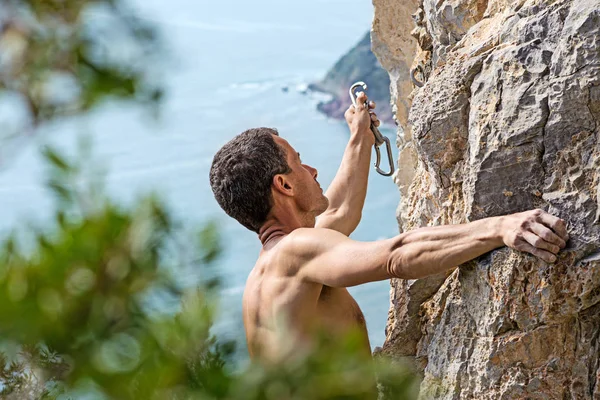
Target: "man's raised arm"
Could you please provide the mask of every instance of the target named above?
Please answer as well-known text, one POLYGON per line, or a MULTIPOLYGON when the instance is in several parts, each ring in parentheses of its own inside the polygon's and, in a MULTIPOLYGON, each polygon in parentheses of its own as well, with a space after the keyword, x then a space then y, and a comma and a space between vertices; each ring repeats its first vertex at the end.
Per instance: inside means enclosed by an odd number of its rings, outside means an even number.
MULTIPOLYGON (((345 150, 341 164, 335 177, 326 192, 326 196, 329 200, 329 207, 317 220, 316 227, 332 229, 347 235, 353 232, 360 222, 366 195, 372 148, 375 139, 370 129, 371 120, 378 125, 379 121, 374 113, 370 115, 369 111, 376 106, 372 102, 370 108, 359 107, 355 109, 352 105, 345 113, 345 117, 350 129, 351 136, 345 150)), ((365 93, 360 93, 357 98, 357 104, 364 104, 366 97, 365 93)))
POLYGON ((565 221, 539 210, 534 210, 517 214, 489 218, 465 224, 421 228, 404 233, 394 238, 375 242, 357 242, 335 231, 324 229, 298 229, 291 234, 286 250, 288 259, 294 260, 290 264, 296 271, 289 271, 305 280, 333 287, 346 287, 391 278, 416 279, 439 273, 464 263, 501 246, 506 245, 514 249, 530 253, 547 262, 554 262, 560 249, 565 247, 568 237, 565 221))

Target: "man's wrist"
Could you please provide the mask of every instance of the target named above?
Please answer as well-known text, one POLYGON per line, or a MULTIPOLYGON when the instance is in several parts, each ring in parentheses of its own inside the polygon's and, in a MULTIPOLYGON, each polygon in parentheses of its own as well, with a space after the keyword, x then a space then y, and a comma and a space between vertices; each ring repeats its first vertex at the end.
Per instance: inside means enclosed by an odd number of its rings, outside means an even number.
POLYGON ((504 238, 506 229, 506 216, 498 216, 496 217, 492 217, 488 219, 489 225, 489 231, 491 235, 491 239, 498 247, 505 246, 504 238))
POLYGON ((369 127, 368 129, 356 130, 354 129, 350 130, 350 141, 356 144, 367 144, 370 146, 374 145, 375 138, 369 127))

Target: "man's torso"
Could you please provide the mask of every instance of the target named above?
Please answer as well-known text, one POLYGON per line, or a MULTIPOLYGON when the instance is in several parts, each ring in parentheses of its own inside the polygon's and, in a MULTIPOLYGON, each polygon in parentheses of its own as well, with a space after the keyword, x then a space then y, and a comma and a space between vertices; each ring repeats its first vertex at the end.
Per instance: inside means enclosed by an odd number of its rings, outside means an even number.
POLYGON ((346 288, 334 288, 315 283, 303 281, 295 275, 286 273, 285 262, 277 253, 277 247, 262 253, 247 280, 243 301, 244 322, 248 347, 251 357, 256 358, 276 360, 305 344, 310 343, 313 336, 319 333, 335 338, 340 338, 351 332, 359 333, 366 354, 370 354, 370 346, 364 317, 358 305, 346 288))

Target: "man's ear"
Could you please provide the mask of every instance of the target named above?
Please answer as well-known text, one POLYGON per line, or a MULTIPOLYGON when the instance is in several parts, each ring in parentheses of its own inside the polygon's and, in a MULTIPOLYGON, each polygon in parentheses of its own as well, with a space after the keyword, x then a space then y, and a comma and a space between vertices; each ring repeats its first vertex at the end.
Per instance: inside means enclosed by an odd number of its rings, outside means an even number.
POLYGON ((286 175, 282 174, 278 174, 273 177, 273 186, 276 191, 286 196, 293 196, 294 192, 293 186, 290 180, 286 175))

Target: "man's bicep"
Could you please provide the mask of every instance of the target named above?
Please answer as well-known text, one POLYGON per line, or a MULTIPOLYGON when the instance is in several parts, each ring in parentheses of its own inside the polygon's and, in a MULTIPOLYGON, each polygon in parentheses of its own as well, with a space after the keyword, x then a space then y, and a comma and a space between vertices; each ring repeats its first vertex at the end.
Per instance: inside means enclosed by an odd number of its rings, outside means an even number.
POLYGON ((348 218, 344 218, 339 216, 336 212, 338 210, 328 209, 322 214, 318 217, 316 221, 316 228, 328 229, 334 230, 348 236, 353 232, 356 225, 348 218))
POLYGON ((304 233, 311 236, 305 238, 312 251, 305 252, 305 259, 300 261, 298 272, 301 279, 333 287, 348 287, 374 281, 384 280, 391 278, 385 266, 392 248, 391 240, 372 242, 360 242, 352 240, 338 232, 327 229, 316 229, 304 233))

